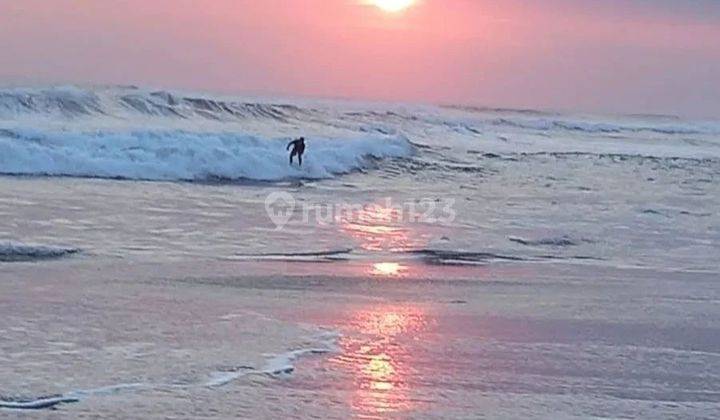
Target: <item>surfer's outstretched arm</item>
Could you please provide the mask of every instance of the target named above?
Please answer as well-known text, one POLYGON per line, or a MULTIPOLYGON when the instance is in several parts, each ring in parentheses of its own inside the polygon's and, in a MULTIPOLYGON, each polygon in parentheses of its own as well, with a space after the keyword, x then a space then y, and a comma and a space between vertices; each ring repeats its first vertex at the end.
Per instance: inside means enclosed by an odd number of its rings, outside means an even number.
POLYGON ((287 144, 286 151, 289 151, 290 147, 294 145, 293 144, 297 141, 295 140, 291 141, 288 145, 287 144))

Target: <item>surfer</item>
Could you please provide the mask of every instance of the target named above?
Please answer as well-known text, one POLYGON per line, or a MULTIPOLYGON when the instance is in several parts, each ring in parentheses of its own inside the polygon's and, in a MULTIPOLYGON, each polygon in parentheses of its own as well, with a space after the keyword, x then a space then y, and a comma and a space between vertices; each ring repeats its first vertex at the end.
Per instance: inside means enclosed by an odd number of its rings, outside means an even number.
POLYGON ((298 157, 299 166, 302 166, 302 156, 305 150, 305 137, 301 137, 297 139, 290 142, 285 150, 290 150, 291 145, 293 148, 290 154, 290 166, 293 162, 293 157, 297 155, 298 157))

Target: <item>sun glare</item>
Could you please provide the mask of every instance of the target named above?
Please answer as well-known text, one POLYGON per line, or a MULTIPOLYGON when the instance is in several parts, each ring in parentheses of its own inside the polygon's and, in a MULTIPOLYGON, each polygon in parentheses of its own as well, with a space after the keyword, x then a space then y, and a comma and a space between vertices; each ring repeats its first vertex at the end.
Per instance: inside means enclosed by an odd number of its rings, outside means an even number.
POLYGON ((397 263, 383 262, 385 263, 377 263, 373 265, 372 275, 391 277, 395 276, 399 276, 405 271, 407 267, 397 263))
POLYGON ((417 0, 371 0, 370 3, 383 10, 387 12, 399 12, 408 8, 414 4, 417 0))

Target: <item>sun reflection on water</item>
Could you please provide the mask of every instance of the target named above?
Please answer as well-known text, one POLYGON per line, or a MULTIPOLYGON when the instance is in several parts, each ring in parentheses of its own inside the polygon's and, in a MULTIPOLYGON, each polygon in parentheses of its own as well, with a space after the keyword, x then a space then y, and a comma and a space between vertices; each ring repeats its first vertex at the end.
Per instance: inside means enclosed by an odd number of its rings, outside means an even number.
POLYGON ((360 210, 348 215, 341 221, 340 228, 342 232, 350 236, 363 249, 367 251, 382 251, 391 252, 404 251, 424 245, 427 241, 426 237, 415 229, 412 225, 403 221, 402 213, 396 209, 379 204, 372 204, 364 207, 360 210))
POLYGON ((370 361, 364 368, 363 372, 369 377, 373 379, 369 387, 374 390, 385 391, 391 391, 394 387, 392 380, 396 372, 392 364, 392 359, 387 354, 373 355, 370 361))
MULTIPOLYGON (((379 204, 372 204, 363 207, 342 219, 339 227, 341 232, 351 237, 360 249, 376 254, 401 253, 425 247, 428 242, 428 235, 419 230, 417 226, 403 220, 402 216, 397 209, 379 204)), ((394 278, 401 278, 409 275, 409 266, 398 262, 388 261, 381 261, 371 263, 363 268, 362 274, 375 277, 394 278)))
POLYGON ((332 362, 351 374, 354 385, 350 404, 359 416, 372 416, 410 411, 415 408, 416 403, 413 398, 413 381, 411 376, 415 367, 412 353, 408 352, 403 344, 404 340, 414 340, 428 329, 427 314, 421 307, 411 306, 383 305, 353 312, 343 321, 358 334, 348 335, 340 340, 341 354, 334 358, 332 362))
POLYGON ((375 276, 392 277, 399 277, 403 275, 407 270, 407 266, 398 263, 386 262, 379 263, 374 263, 371 272, 371 274, 375 276))

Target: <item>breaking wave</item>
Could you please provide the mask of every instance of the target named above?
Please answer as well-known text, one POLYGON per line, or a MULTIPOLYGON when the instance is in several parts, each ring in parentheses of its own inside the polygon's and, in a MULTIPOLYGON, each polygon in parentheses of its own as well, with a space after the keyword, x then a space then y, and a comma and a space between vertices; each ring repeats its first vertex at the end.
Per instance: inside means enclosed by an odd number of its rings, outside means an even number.
POLYGON ((175 130, 114 132, 110 131, 82 132, 50 132, 27 129, 1 129, 0 134, 0 173, 14 175, 70 176, 143 180, 239 180, 276 181, 290 179, 320 179, 373 167, 376 159, 410 156, 414 148, 407 139, 397 136, 368 136, 344 139, 313 138, 308 141, 308 151, 303 166, 289 165, 286 149, 288 138, 265 138, 228 132, 194 132, 175 130))
MULTIPOLYGON (((151 180, 243 180, 273 181, 291 179, 320 179, 377 166, 376 158, 408 157, 420 149, 420 164, 447 171, 482 172, 475 158, 458 166, 466 150, 486 158, 550 154, 570 154, 599 156, 720 159, 720 123, 716 121, 693 121, 667 116, 594 116, 551 113, 542 111, 446 106, 363 103, 346 101, 248 98, 200 93, 147 89, 133 86, 84 88, 70 87, 0 89, 0 173, 23 175, 57 175, 151 180), (309 139, 309 149, 303 169, 288 166, 285 145, 289 138, 303 135, 309 139)), ((396 167, 400 171, 424 170, 413 163, 410 168, 396 167)))

